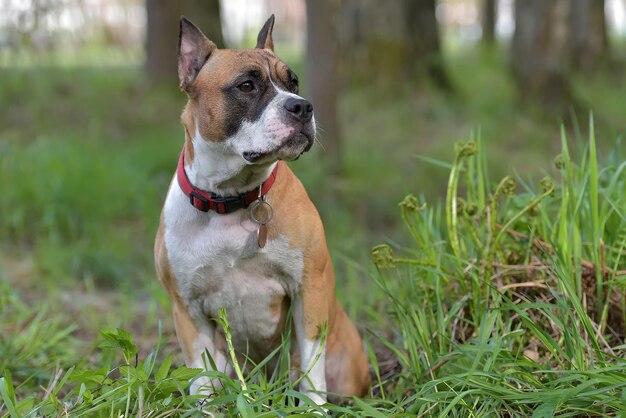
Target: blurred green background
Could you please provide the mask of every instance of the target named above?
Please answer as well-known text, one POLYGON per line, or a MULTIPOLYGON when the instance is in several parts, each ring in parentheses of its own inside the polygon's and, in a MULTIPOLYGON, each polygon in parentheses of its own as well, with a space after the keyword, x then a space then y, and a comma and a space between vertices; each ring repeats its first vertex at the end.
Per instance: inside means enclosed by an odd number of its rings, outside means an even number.
MULTIPOLYGON (((185 14, 222 47, 253 47, 257 31, 271 12, 276 15, 274 38, 277 53, 300 75, 304 95, 314 101, 322 145, 292 164, 321 213, 339 277, 339 295, 350 293, 352 301, 368 301, 369 248, 384 241, 402 244, 398 203, 410 191, 435 206, 446 187, 448 162, 454 158, 454 142, 480 135, 487 146, 492 179, 508 174, 535 181, 549 171, 560 148, 560 123, 580 143, 586 134, 589 111, 595 115, 597 143, 602 154, 614 149, 624 157, 621 137, 626 130, 625 58, 626 4, 623 0, 585 1, 398 0, 383 2, 368 0, 233 0, 223 1, 107 0, 0 0, 0 278, 6 286, 18 289, 30 304, 46 304, 80 326, 79 336, 88 342, 100 326, 123 326, 141 335, 146 346, 155 340, 154 329, 159 319, 166 318, 166 331, 170 329, 167 300, 152 270, 152 245, 161 206, 184 139, 179 117, 186 96, 177 89, 176 54, 179 15, 185 14)), ((351 314, 376 309, 374 304, 347 304, 351 314)))

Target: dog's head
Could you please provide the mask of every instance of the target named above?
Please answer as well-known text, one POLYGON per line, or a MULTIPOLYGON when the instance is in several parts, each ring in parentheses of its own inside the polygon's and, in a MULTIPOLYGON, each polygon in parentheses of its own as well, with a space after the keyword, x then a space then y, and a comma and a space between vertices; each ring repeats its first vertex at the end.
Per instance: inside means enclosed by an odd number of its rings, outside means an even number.
POLYGON ((241 50, 219 49, 192 23, 184 17, 180 21, 179 55, 178 68, 181 88, 187 93, 189 99, 183 119, 191 137, 200 137, 205 141, 221 144, 226 154, 238 154, 247 164, 266 164, 280 159, 293 160, 310 149, 315 137, 315 123, 312 104, 298 95, 298 79, 294 72, 274 54, 272 35, 275 16, 271 16, 260 31, 255 49, 241 50))

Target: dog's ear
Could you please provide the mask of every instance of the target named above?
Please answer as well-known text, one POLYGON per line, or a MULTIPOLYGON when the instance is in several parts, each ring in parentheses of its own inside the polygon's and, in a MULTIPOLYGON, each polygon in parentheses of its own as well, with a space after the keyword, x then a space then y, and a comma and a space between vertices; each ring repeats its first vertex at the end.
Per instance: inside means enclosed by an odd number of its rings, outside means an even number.
POLYGON ((275 18, 273 13, 266 22, 260 31, 257 38, 257 43, 256 48, 263 49, 268 49, 273 51, 273 45, 272 34, 275 18))
POLYGON ((178 70, 180 82, 180 86, 183 90, 187 91, 195 79, 198 73, 211 54, 216 49, 216 45, 207 38, 193 23, 183 16, 180 21, 179 47, 178 50, 178 70))

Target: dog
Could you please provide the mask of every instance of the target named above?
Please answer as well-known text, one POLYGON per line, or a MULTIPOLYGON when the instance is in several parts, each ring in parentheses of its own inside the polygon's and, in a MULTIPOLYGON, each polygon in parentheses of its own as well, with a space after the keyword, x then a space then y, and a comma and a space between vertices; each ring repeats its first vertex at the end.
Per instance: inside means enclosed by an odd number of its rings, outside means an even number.
MULTIPOLYGON (((170 185, 162 211, 155 243, 155 264, 158 277, 171 298, 176 332, 187 366, 212 368, 204 353, 208 352, 218 370, 234 376, 222 327, 217 325, 218 309, 225 308, 232 335, 232 343, 238 358, 260 362, 281 345, 288 323, 288 312, 292 310, 292 361, 301 373, 309 373, 299 383, 299 391, 319 405, 327 403, 327 396, 364 396, 370 385, 369 365, 360 334, 335 297, 335 278, 321 219, 301 183, 286 164, 310 149, 315 139, 316 127, 312 104, 298 95, 298 77, 274 54, 272 35, 274 20, 273 14, 259 31, 256 48, 244 50, 220 49, 184 16, 180 22, 178 69, 181 89, 187 94, 188 100, 181 116, 185 138, 176 173, 170 185)), ((191 394, 211 395, 220 383, 205 376, 192 381, 190 389, 191 394)))

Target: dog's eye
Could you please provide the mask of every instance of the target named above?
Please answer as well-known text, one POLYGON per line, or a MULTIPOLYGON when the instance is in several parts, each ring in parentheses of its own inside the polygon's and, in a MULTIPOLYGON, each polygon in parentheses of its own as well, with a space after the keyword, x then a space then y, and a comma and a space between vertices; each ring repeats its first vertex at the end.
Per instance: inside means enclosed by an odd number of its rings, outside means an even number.
POLYGON ((248 80, 249 81, 246 81, 237 86, 238 89, 243 92, 246 93, 252 92, 255 88, 253 82, 248 80))
POLYGON ((297 92, 298 90, 299 83, 298 78, 294 75, 292 74, 290 78, 290 87, 292 91, 297 92))

